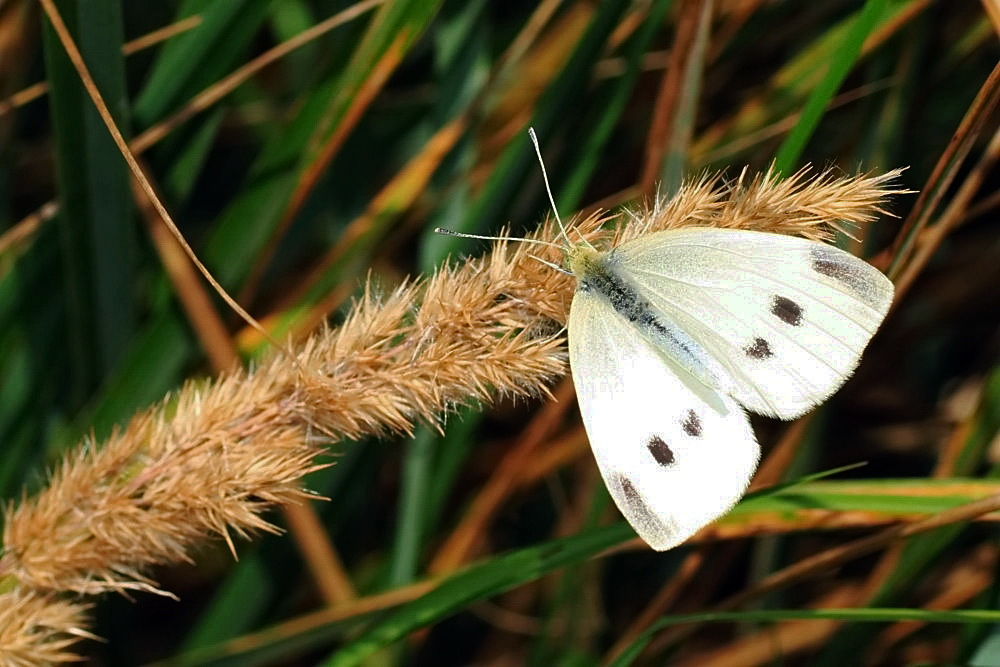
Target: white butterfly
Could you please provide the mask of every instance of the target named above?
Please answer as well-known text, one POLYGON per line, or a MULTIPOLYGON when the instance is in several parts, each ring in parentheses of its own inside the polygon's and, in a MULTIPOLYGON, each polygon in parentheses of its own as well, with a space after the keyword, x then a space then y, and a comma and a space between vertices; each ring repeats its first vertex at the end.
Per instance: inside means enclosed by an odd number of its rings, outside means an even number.
POLYGON ((830 396, 853 371, 866 344, 885 317, 893 296, 893 284, 873 266, 828 244, 777 234, 717 228, 687 228, 647 234, 602 253, 585 244, 567 247, 567 265, 578 281, 568 320, 570 364, 586 431, 603 477, 614 501, 641 538, 656 550, 666 550, 680 543, 729 510, 743 494, 757 466, 760 451, 744 409, 786 419, 797 417, 830 396))

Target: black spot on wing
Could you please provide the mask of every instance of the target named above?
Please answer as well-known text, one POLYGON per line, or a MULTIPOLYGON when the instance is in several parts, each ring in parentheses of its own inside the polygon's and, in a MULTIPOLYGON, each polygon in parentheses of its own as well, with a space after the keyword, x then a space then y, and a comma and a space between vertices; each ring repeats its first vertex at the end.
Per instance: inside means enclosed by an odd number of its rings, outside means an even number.
POLYGON ((886 288, 881 284, 881 277, 878 272, 856 257, 836 248, 823 246, 809 251, 809 258, 813 271, 828 278, 832 278, 852 292, 860 299, 876 310, 883 310, 886 288))
POLYGON ((787 324, 793 326, 799 326, 802 321, 802 307, 794 301, 786 297, 775 295, 772 300, 771 313, 787 324))
POLYGON ((694 410, 688 410, 683 421, 681 423, 683 429, 686 434, 692 437, 701 437, 703 432, 703 427, 700 418, 694 410))
POLYGON ((660 466, 668 466, 674 463, 675 459, 673 452, 664 440, 656 435, 652 435, 647 443, 647 448, 654 459, 660 466))
POLYGON ((644 526, 656 526, 661 523, 654 512, 646 503, 639 492, 628 478, 622 474, 618 474, 616 478, 626 503, 629 514, 628 518, 634 527, 637 524, 644 526))
POLYGON ((841 256, 842 252, 836 249, 823 247, 810 250, 811 267, 815 272, 838 281, 856 294, 866 295, 871 292, 871 287, 866 276, 852 265, 850 261, 841 256))
POLYGON ((754 339, 753 343, 745 348, 744 349, 745 353, 750 357, 756 359, 764 359, 772 357, 773 353, 767 340, 758 337, 754 339))

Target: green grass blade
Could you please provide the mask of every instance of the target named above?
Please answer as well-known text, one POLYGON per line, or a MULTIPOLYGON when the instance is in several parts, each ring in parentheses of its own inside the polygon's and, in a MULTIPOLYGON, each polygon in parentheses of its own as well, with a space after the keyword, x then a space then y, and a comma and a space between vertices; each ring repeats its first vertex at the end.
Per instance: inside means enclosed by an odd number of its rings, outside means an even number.
POLYGON ((631 533, 631 529, 620 524, 566 539, 554 540, 545 545, 526 549, 496 558, 486 563, 474 566, 442 582, 437 588, 412 603, 405 605, 387 619, 366 631, 357 639, 338 651, 323 663, 327 667, 343 667, 357 664, 380 649, 401 639, 414 630, 447 617, 474 601, 491 597, 567 564, 579 562, 622 541, 631 533))
MULTIPOLYGON (((75 385, 70 390, 78 401, 91 390, 119 363, 122 351, 134 330, 136 317, 132 291, 135 236, 129 183, 124 162, 53 30, 44 30, 46 63, 50 79, 50 109, 57 145, 56 160, 61 208, 57 217, 62 255, 58 271, 62 270, 67 321, 65 325, 75 385)), ((84 4, 73 2, 59 3, 66 21, 108 106, 115 111, 117 124, 127 130, 128 124, 123 51, 122 19, 118 0, 97 0, 84 4)))
POLYGON ((137 123, 144 128, 167 116, 204 88, 220 79, 240 64, 244 54, 267 15, 270 2, 258 0, 228 0, 224 2, 209 0, 185 0, 177 10, 176 20, 196 15, 202 20, 197 27, 172 39, 163 46, 141 92, 135 101, 134 112, 137 123))
POLYGON ((775 169, 779 174, 789 175, 793 172, 806 144, 825 113, 829 103, 856 62, 864 41, 882 21, 888 6, 888 0, 867 0, 866 4, 849 27, 839 48, 835 50, 827 71, 823 78, 810 95, 802 111, 800 119, 777 152, 775 160, 775 169))

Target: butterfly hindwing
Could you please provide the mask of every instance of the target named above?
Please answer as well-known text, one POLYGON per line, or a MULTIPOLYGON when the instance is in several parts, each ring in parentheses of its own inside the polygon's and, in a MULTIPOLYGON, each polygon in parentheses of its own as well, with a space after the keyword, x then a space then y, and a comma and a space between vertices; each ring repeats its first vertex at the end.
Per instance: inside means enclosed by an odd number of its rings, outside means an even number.
POLYGON ((607 254, 607 264, 640 293, 654 311, 662 312, 696 342, 712 360, 711 365, 725 369, 719 388, 751 411, 783 418, 797 417, 830 396, 853 371, 866 345, 886 314, 893 295, 892 283, 874 267, 846 252, 829 245, 796 237, 759 232, 708 228, 687 228, 648 234, 621 245, 607 254))
POLYGON ((727 511, 742 496, 758 462, 759 449, 745 412, 732 398, 711 389, 664 355, 624 317, 598 295, 579 289, 574 297, 569 320, 569 344, 572 373, 585 426, 604 481, 617 505, 638 533, 651 547, 662 551, 682 542, 703 526, 727 511))

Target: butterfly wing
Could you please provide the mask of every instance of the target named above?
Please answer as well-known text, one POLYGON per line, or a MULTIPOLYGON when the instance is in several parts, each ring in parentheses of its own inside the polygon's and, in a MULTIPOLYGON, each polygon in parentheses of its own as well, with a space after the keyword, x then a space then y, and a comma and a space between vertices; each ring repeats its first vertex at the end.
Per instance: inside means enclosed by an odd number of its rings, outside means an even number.
POLYGON ((570 358, 573 378, 585 427, 602 476, 615 502, 637 533, 654 549, 665 550, 684 541, 703 526, 727 511, 743 495, 759 459, 759 449, 745 412, 733 399, 709 388, 661 352, 627 320, 598 295, 578 289, 572 304, 568 329, 570 358))
POLYGON ((684 228, 645 235, 617 247, 607 255, 609 265, 648 301, 652 311, 662 311, 692 338, 729 375, 719 387, 751 411, 787 419, 799 416, 831 395, 853 371, 866 345, 884 318, 893 297, 893 284, 881 273, 861 259, 827 244, 779 234, 709 228, 684 228))

